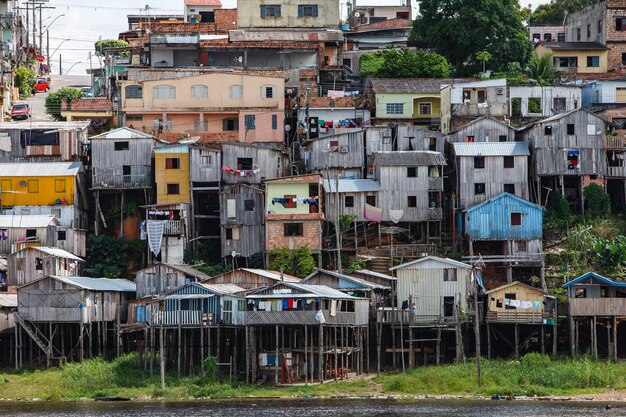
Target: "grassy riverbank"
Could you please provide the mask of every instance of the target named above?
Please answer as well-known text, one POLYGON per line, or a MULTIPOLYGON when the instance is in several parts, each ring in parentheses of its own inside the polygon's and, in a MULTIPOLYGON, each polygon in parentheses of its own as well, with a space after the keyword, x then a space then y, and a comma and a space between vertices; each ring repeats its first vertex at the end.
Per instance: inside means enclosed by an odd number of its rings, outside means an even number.
POLYGON ((472 363, 424 367, 409 371, 404 376, 400 373, 388 373, 367 378, 355 378, 349 381, 319 385, 280 387, 220 383, 198 376, 178 379, 173 375, 167 375, 167 389, 161 390, 158 375, 151 378, 138 364, 135 355, 126 355, 112 362, 106 362, 101 359, 91 359, 79 364, 69 364, 60 368, 30 371, 10 371, 0 372, 0 398, 7 400, 29 400, 38 399, 54 401, 117 396, 146 400, 161 398, 168 400, 181 400, 195 398, 262 397, 401 396, 426 395, 477 395, 490 396, 495 393, 502 395, 533 396, 587 394, 626 389, 626 364, 597 362, 584 358, 576 360, 566 359, 552 360, 546 356, 531 354, 519 361, 501 360, 482 360, 483 384, 479 389, 476 384, 476 365, 472 363))

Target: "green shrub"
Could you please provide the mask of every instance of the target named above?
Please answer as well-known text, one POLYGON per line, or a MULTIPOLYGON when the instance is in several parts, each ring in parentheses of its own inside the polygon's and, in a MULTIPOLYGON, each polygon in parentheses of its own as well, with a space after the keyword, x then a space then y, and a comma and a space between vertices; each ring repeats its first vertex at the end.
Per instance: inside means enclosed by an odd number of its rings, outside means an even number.
POLYGON ((586 213, 588 216, 595 217, 604 216, 609 214, 611 205, 610 197, 598 184, 591 184, 584 188, 583 194, 587 204, 587 209, 586 213))

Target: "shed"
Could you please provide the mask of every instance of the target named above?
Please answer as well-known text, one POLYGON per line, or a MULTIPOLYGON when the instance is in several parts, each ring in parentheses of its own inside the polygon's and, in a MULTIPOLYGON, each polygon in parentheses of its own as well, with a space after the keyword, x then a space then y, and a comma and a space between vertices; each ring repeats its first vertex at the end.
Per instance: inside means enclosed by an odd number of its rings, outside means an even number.
POLYGON ((233 251, 244 257, 248 257, 264 251, 265 247, 264 209, 265 203, 264 199, 265 195, 264 190, 253 185, 241 183, 224 187, 219 196, 221 210, 219 211, 221 230, 221 253, 222 257, 230 256, 233 251))
POLYGON ((358 222, 367 221, 364 217, 365 208, 365 204, 376 207, 378 202, 378 195, 381 189, 377 181, 370 179, 340 179, 324 179, 325 205, 325 217, 331 219, 336 219, 339 214, 351 215, 355 215, 358 222))
POLYGON ((482 116, 463 125, 454 131, 447 134, 447 140, 451 143, 460 143, 465 142, 469 143, 484 142, 513 142, 516 138, 516 129, 505 123, 491 116, 482 116))
POLYGON ((555 297, 549 296, 547 292, 542 290, 520 282, 514 280, 514 282, 495 288, 486 292, 487 302, 487 321, 492 323, 501 322, 536 324, 544 324, 544 320, 556 318, 556 301, 555 297))
POLYGON ((277 271, 273 271, 261 269, 247 268, 240 268, 212 277, 208 278, 202 282, 206 284, 231 284, 249 290, 265 287, 281 282, 302 282, 301 278, 282 273, 277 271))
POLYGON ((137 287, 137 298, 142 298, 148 296, 153 296, 169 292, 191 282, 201 281, 210 278, 208 275, 188 265, 178 264, 157 263, 149 266, 136 272, 135 282, 137 287))
POLYGON ((326 177, 333 178, 339 175, 343 178, 356 179, 363 178, 363 171, 365 163, 365 130, 358 130, 353 132, 330 135, 303 142, 303 146, 305 149, 304 159, 306 164, 307 172, 317 172, 322 173, 326 177))
POLYGON ((30 246, 12 253, 7 257, 8 269, 8 286, 23 285, 42 278, 49 275, 60 276, 77 276, 81 269, 80 265, 84 260, 60 248, 39 246, 30 246))
POLYGON ((286 156, 282 150, 270 145, 250 144, 231 142, 222 142, 222 174, 221 181, 225 184, 235 184, 240 183, 255 184, 259 184, 265 179, 270 179, 284 176, 288 164, 286 156))

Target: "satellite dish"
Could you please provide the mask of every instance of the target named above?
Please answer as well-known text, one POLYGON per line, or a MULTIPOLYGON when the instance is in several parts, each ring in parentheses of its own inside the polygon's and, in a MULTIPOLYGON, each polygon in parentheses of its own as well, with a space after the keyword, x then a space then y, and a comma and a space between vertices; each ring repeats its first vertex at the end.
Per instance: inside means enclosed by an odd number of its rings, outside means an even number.
POLYGON ((289 125, 285 125, 285 126, 284 128, 286 132, 289 132, 291 130, 291 126, 289 125))
POLYGON ((357 18, 361 17, 360 16, 360 13, 358 12, 357 12, 353 15, 357 18))
POLYGON ((234 259, 238 254, 237 251, 233 250, 231 253, 231 255, 234 259))

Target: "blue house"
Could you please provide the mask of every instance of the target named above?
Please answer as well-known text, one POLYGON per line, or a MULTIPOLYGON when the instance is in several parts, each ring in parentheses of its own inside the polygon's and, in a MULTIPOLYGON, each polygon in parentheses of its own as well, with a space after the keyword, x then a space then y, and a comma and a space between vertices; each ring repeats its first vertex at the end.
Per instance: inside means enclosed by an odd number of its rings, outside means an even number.
POLYGON ((464 257, 466 261, 474 262, 481 258, 486 263, 497 263, 504 264, 507 269, 507 282, 512 283, 512 267, 522 267, 541 268, 542 288, 546 289, 543 280, 544 271, 542 242, 543 232, 543 208, 515 195, 507 193, 503 193, 497 196, 463 211, 458 228, 469 245, 469 256, 464 257))
POLYGON ((591 346, 583 347, 582 351, 589 347, 594 358, 601 356, 617 361, 618 357, 626 357, 626 350, 618 348, 618 340, 624 340, 626 329, 624 317, 626 317, 626 282, 613 280, 592 272, 588 272, 562 286, 567 290, 570 327, 570 350, 573 356, 580 352, 581 341, 589 341, 591 346), (603 341, 608 335, 608 343, 598 343, 598 330, 603 341), (591 330, 587 335, 587 329, 591 330))
POLYGON ((626 103, 626 81, 622 80, 596 80, 582 84, 582 107, 593 111, 601 108, 605 108, 607 104, 626 103))

